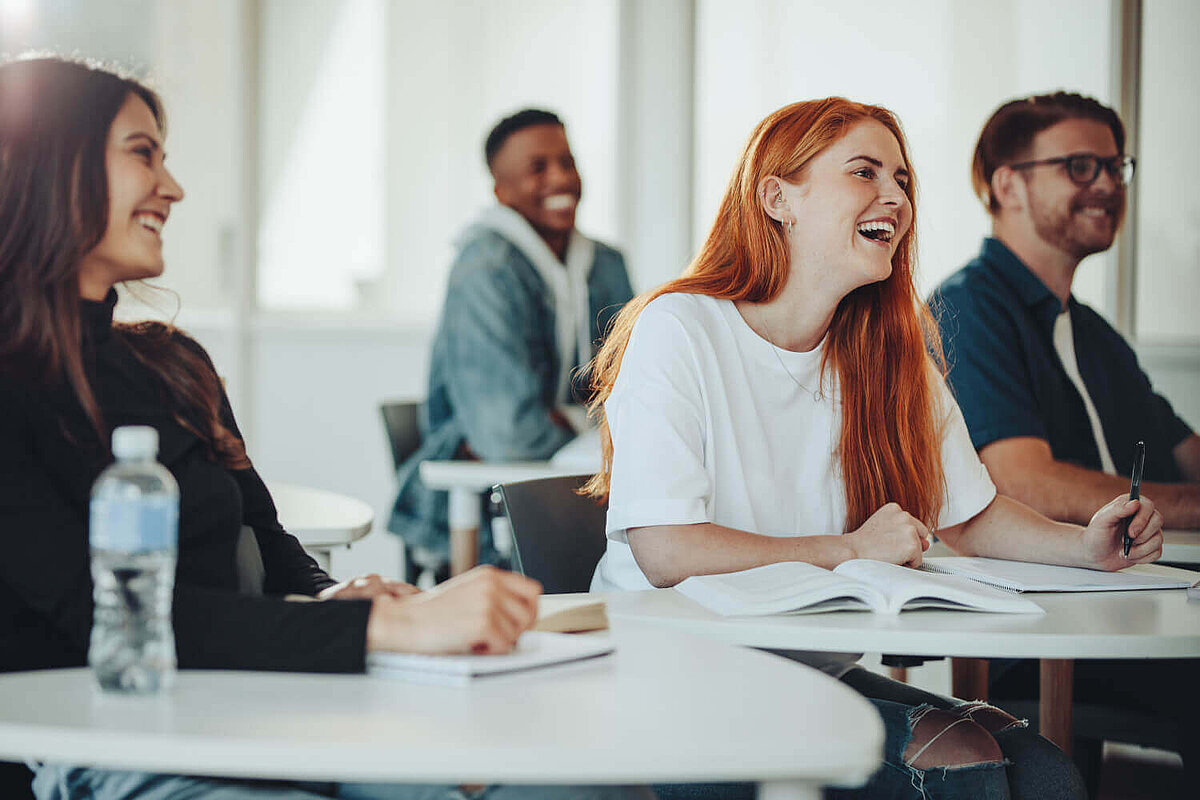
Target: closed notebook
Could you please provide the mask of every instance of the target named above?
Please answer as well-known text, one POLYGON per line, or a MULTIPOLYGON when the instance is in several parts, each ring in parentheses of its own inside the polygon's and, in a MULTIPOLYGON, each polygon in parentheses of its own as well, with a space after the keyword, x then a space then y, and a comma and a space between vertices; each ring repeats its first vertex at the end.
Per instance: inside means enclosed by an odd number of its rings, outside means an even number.
POLYGON ((1107 572, 1088 569, 978 557, 936 557, 925 559, 922 569, 931 572, 962 576, 971 580, 1016 592, 1035 591, 1058 592, 1108 591, 1186 588, 1196 579, 1196 575, 1187 571, 1158 565, 1134 565, 1116 572, 1107 572))
POLYGON ((370 653, 366 659, 369 674, 427 682, 447 684, 465 684, 476 678, 532 670, 553 665, 598 658, 611 654, 615 648, 611 640, 606 637, 530 631, 522 634, 515 648, 510 653, 491 655, 432 655, 377 652, 370 653))
POLYGON ((678 584, 676 590, 720 615, 765 615, 850 610, 865 610, 894 615, 903 610, 927 607, 1007 613, 1044 613, 1037 604, 1008 592, 955 576, 927 573, 881 561, 855 559, 843 563, 831 571, 803 562, 783 562, 732 573, 689 577, 678 584))

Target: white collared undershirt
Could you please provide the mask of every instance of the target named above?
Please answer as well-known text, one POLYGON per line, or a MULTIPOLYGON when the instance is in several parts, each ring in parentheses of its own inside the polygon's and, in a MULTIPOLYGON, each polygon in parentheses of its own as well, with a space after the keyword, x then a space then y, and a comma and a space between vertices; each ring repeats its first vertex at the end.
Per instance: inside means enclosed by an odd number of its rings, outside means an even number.
POLYGON ((1064 369, 1079 393, 1085 407, 1101 459, 1102 471, 1107 474, 1116 475, 1117 471, 1109 450, 1099 417, 1079 371, 1073 339, 1073 333, 1069 310, 1065 310, 1058 315, 1055 321, 1053 332, 1053 343, 1064 369))

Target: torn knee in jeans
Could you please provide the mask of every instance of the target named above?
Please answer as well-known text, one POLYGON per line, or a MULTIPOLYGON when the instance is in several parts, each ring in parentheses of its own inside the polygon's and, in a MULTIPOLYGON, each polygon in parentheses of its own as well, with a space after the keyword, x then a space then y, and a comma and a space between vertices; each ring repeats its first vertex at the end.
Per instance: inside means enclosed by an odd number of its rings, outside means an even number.
POLYGON ((962 716, 953 711, 946 711, 923 705, 913 708, 909 717, 912 734, 903 755, 905 765, 911 768, 922 770, 938 767, 962 767, 966 766, 1003 763, 1003 755, 997 743, 983 726, 966 716, 962 716))
POLYGON ((953 713, 962 718, 970 719, 978 724, 990 733, 997 733, 1015 728, 1028 728, 1028 720, 1016 718, 999 708, 982 701, 970 701, 961 704, 953 709, 953 713))

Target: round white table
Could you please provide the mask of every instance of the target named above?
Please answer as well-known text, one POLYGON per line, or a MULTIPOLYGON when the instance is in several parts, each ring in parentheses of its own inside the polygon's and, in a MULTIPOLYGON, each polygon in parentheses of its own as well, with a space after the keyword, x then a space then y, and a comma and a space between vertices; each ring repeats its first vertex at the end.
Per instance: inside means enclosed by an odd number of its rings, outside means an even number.
POLYGON ((267 486, 276 506, 280 524, 300 542, 326 572, 330 570, 331 551, 337 547, 346 547, 364 536, 372 529, 374 513, 368 504, 356 498, 334 492, 286 483, 270 481, 267 486))
POLYGON ((1161 561, 1179 564, 1200 566, 1200 530, 1163 530, 1164 546, 1161 561))
POLYGON ((101 695, 83 668, 0 675, 0 756, 109 768, 243 777, 445 783, 631 783, 758 780, 765 798, 819 798, 821 785, 860 785, 879 764, 884 732, 877 714, 865 699, 825 674, 761 653, 628 621, 612 631, 618 651, 605 659, 480 680, 466 687, 431 686, 375 677, 232 672, 182 672, 172 694, 146 699, 101 695))
MULTIPOLYGON (((606 600, 610 619, 635 620, 731 643, 754 647, 826 651, 888 653, 919 656, 1038 658, 1041 662, 1040 732, 1069 753, 1072 729, 1073 661, 1080 658, 1133 659, 1164 658, 1200 658, 1200 601, 1188 600, 1185 590, 1026 594, 1046 610, 1044 615, 1000 614, 924 609, 894 615, 854 612, 753 617, 722 617, 702 607, 672 589, 587 596, 606 600)), ((973 696, 986 697, 986 678, 982 690, 973 696)))

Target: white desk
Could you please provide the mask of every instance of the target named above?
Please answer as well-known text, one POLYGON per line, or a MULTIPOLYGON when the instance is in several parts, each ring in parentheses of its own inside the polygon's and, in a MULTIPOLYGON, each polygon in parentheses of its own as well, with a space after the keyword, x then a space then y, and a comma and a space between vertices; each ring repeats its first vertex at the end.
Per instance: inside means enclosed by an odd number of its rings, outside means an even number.
POLYGON ((1161 560, 1167 562, 1200 566, 1200 530, 1163 530, 1164 544, 1161 560))
POLYGON ((296 537, 326 572, 330 570, 330 557, 332 549, 349 545, 367 534, 373 523, 373 512, 369 505, 358 499, 330 491, 277 482, 267 482, 267 486, 276 506, 279 520, 284 529, 296 537))
POLYGON ((1071 733, 1072 662, 1078 658, 1200 658, 1200 602, 1187 600, 1184 590, 1076 593, 1037 593, 1028 595, 1046 610, 1045 615, 1010 615, 923 609, 894 616, 852 612, 766 617, 721 617, 670 589, 605 594, 611 620, 637 620, 712 638, 724 642, 757 647, 844 652, 874 652, 934 656, 1037 658, 1042 660, 1041 732, 1069 753, 1071 733))
POLYGON ((880 763, 884 729, 872 706, 850 689, 820 673, 763 654, 633 623, 616 627, 617 654, 603 660, 478 681, 467 687, 438 687, 370 677, 230 672, 181 672, 174 693, 155 701, 99 696, 86 669, 0 674, 0 758, 28 758, 108 768, 243 777, 446 783, 629 783, 760 780, 765 798, 818 798, 821 784, 860 785, 880 763))
POLYGON ((576 465, 562 465, 547 461, 511 462, 491 462, 460 460, 427 460, 420 464, 420 478, 428 488, 449 491, 449 514, 451 574, 457 575, 476 565, 478 557, 478 530, 482 521, 480 496, 497 484, 551 477, 580 474, 582 470, 576 465))

